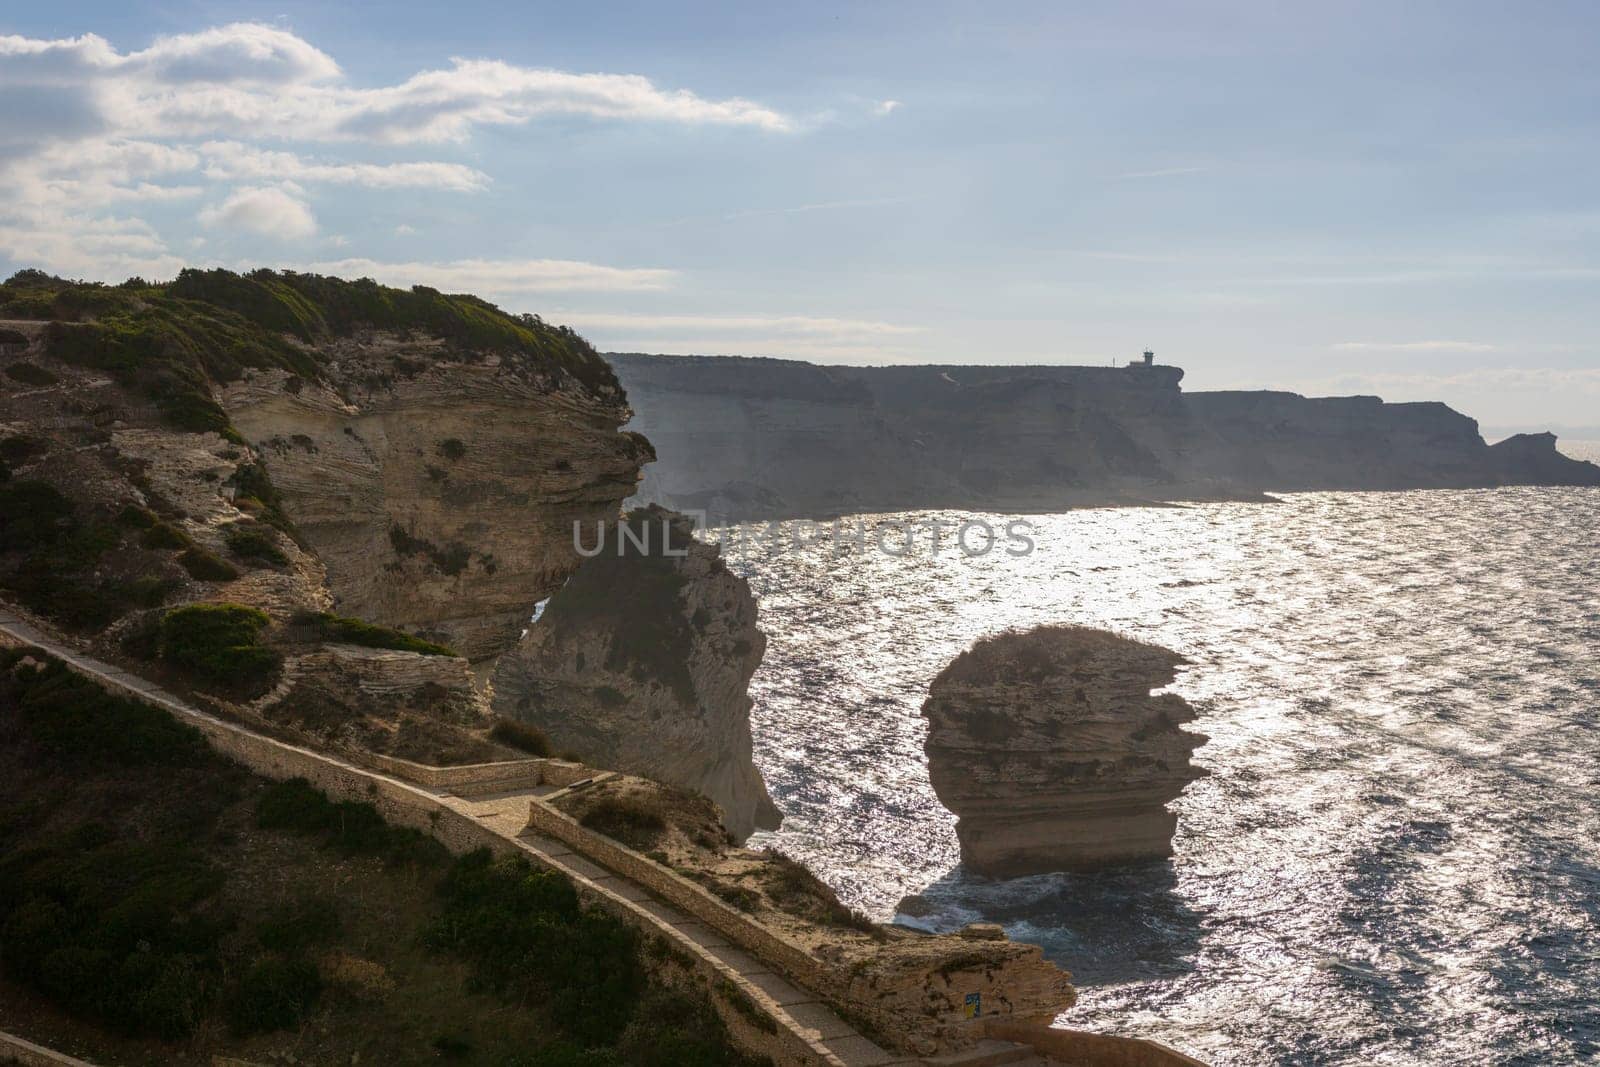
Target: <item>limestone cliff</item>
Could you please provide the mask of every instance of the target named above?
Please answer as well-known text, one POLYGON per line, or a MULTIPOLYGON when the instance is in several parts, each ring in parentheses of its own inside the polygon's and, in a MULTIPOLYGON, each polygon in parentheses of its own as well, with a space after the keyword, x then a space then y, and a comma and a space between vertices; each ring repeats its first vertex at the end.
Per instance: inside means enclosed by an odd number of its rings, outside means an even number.
POLYGON ((982 874, 1003 877, 1062 870, 1079 870, 1169 856, 1177 818, 1165 806, 1202 772, 1190 765, 1190 753, 1205 738, 1180 728, 1195 716, 1181 696, 1150 692, 1171 683, 1182 658, 1167 650, 1084 627, 1048 626, 983 639, 959 656, 933 681, 922 712, 930 724, 926 744, 931 782, 941 801, 958 816, 957 831, 965 866, 982 874))
POLYGON ((557 588, 578 563, 572 528, 615 515, 650 450, 642 438, 617 429, 629 412, 612 373, 580 337, 531 317, 512 317, 475 298, 296 274, 186 271, 169 283, 84 284, 25 270, 0 285, 0 596, 97 651, 183 691, 220 712, 319 746, 402 755, 428 762, 491 758, 488 705, 459 651, 486 658, 513 642, 536 602, 557 588))
MULTIPOLYGON (((144 674, 161 679, 222 714, 320 746, 353 753, 382 752, 434 762, 488 758, 495 748, 480 737, 488 715, 465 660, 456 656, 344 644, 315 623, 332 604, 321 559, 297 542, 298 534, 255 494, 264 492, 255 452, 214 432, 187 432, 167 426, 148 401, 113 382, 51 357, 43 324, 23 321, 5 327, 21 338, 6 368, 36 379, 29 388, 0 391, 0 442, 12 442, 8 477, 0 486, 0 595, 144 674), (262 645, 281 665, 258 685, 235 686, 227 679, 200 680, 177 673, 156 651, 152 635, 168 609, 195 604, 231 604, 264 612, 262 645), (29 534, 15 505, 27 505, 48 515, 47 529, 29 534)), ((372 632, 365 636, 404 641, 403 635, 372 632)))
POLYGON ((765 650, 765 637, 756 625, 756 603, 745 581, 727 569, 717 547, 695 540, 688 520, 654 506, 632 511, 623 522, 606 524, 595 541, 583 547, 596 551, 549 602, 520 644, 500 658, 493 676, 494 708, 500 715, 537 726, 559 751, 572 751, 586 763, 648 777, 704 794, 721 807, 727 829, 741 841, 757 828, 776 828, 780 817, 752 760, 749 682, 765 650))
POLYGON ((821 517, 848 512, 941 507, 1001 510, 1057 510, 1073 506, 1174 500, 1257 499, 1272 490, 1428 488, 1536 484, 1600 485, 1600 466, 1549 460, 1513 446, 1490 450, 1474 421, 1438 403, 1388 404, 1375 397, 1308 398, 1285 392, 1184 393, 1178 367, 967 366, 825 367, 785 360, 609 354, 636 412, 636 425, 655 441, 661 458, 646 469, 643 499, 739 518, 821 517))
POLYGON ((1276 391, 1198 392, 1186 396, 1186 408, 1202 431, 1174 465, 1181 478, 1227 478, 1267 490, 1394 490, 1418 488, 1457 488, 1543 481, 1538 471, 1514 469, 1494 462, 1475 421, 1440 403, 1386 403, 1374 396, 1312 398, 1276 391))
POLYGON ((834 369, 796 361, 612 354, 608 359, 626 384, 635 415, 631 426, 651 440, 662 460, 647 467, 640 488, 640 502, 657 502, 718 517, 833 515, 854 511, 913 506, 944 482, 913 442, 889 428, 870 391, 834 369))
POLYGON ((289 514, 328 570, 329 584, 340 611, 423 634, 453 647, 474 661, 489 658, 512 645, 526 624, 533 605, 553 593, 577 565, 573 529, 617 515, 621 501, 634 491, 640 464, 652 456, 643 438, 617 429, 629 413, 619 393, 563 383, 530 361, 464 350, 437 338, 370 332, 326 344, 324 379, 308 382, 277 368, 249 372, 220 391, 220 399, 234 426, 258 449, 289 514))

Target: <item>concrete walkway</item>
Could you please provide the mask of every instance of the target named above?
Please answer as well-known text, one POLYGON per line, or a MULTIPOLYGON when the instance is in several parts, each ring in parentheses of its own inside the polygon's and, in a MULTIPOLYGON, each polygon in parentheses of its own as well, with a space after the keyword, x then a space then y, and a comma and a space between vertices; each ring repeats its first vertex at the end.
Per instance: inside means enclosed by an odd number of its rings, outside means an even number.
MULTIPOLYGON (((611 908, 697 958, 704 969, 728 981, 771 1016, 791 1046, 803 1047, 806 1061, 831 1067, 878 1067, 891 1064, 937 1064, 943 1067, 987 1067, 1000 1064, 1043 1065, 1050 1063, 1024 1044, 985 1040, 972 1050, 946 1057, 923 1059, 888 1052, 853 1028, 822 1001, 692 917, 656 899, 641 886, 599 866, 554 839, 526 831, 529 797, 553 791, 545 786, 467 797, 418 785, 256 733, 202 711, 153 683, 71 649, 0 603, 0 633, 48 652, 81 674, 199 724, 210 737, 223 730, 263 751, 276 750, 302 763, 309 757, 344 776, 367 780, 374 787, 408 792, 427 806, 460 815, 540 865, 563 873, 583 890, 603 897, 611 908)), ((285 765, 274 760, 271 767, 251 767, 267 775, 285 765)))

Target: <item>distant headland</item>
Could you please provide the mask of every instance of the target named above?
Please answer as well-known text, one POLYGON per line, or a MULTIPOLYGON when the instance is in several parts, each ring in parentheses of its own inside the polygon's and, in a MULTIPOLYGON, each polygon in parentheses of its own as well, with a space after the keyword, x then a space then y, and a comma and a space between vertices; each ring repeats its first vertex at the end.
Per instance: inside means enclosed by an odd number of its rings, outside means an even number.
POLYGON ((1600 485, 1600 466, 1562 456, 1550 434, 1521 434, 1490 446, 1474 420, 1440 403, 1387 403, 1374 396, 1310 398, 1282 391, 1183 392, 1183 368, 1160 364, 1149 350, 1124 366, 983 365, 838 367, 769 358, 606 354, 635 411, 630 427, 650 438, 660 459, 645 468, 643 499, 732 518, 820 517, 856 512, 939 507, 1032 511, 1193 500, 1263 500, 1273 491, 1472 488, 1519 484, 1600 485))

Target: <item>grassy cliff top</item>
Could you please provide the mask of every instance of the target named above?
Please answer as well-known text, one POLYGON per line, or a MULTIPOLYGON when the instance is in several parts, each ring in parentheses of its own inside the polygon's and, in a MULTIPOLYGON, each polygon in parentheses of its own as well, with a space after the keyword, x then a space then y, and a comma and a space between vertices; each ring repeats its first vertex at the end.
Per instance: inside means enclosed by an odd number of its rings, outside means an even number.
POLYGON ((171 282, 154 283, 135 277, 117 285, 68 281, 33 270, 22 270, 0 285, 0 319, 52 320, 51 351, 69 361, 92 364, 112 372, 131 373, 155 363, 184 379, 202 375, 221 382, 237 379, 246 367, 280 367, 307 377, 320 376, 315 343, 370 329, 396 330, 440 338, 467 352, 521 356, 533 369, 564 372, 594 391, 620 390, 614 375, 590 344, 568 327, 551 325, 534 315, 512 315, 475 296, 447 294, 421 285, 399 290, 365 278, 352 281, 320 275, 262 269, 239 275, 229 271, 187 269, 171 282))

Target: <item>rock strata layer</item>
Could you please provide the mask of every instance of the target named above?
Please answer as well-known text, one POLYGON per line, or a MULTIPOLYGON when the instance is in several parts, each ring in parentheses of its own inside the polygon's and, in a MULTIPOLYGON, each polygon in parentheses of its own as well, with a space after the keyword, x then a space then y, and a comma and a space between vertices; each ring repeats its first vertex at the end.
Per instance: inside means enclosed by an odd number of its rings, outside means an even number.
POLYGON ((1150 692, 1171 683, 1183 658, 1168 650, 1085 627, 1049 626, 985 638, 954 660, 933 682, 922 714, 930 721, 926 747, 933 790, 955 815, 964 865, 977 873, 998 877, 1090 868, 1169 857, 1177 817, 1165 806, 1203 772, 1189 764, 1191 751, 1205 739, 1180 727, 1194 719, 1194 711, 1179 695, 1150 692))
POLYGON ((574 753, 586 763, 639 775, 701 793, 721 806, 726 828, 741 841, 758 828, 776 828, 780 817, 752 760, 748 684, 765 650, 765 637, 756 625, 757 606, 746 581, 728 570, 717 547, 695 540, 685 517, 652 506, 631 512, 623 522, 604 524, 599 538, 583 547, 595 553, 552 598, 519 644, 499 658, 493 677, 494 709, 500 714, 543 730, 557 751, 574 753))
POLYGON ((372 333, 327 343, 325 380, 307 382, 276 369, 252 371, 220 392, 231 422, 257 447, 291 517, 325 566, 339 612, 426 635, 480 662, 514 644, 534 604, 554 592, 579 563, 572 527, 612 518, 635 487, 640 464, 653 456, 642 436, 618 431, 629 412, 620 394, 553 379, 541 369, 515 359, 460 351, 437 339, 372 333))

